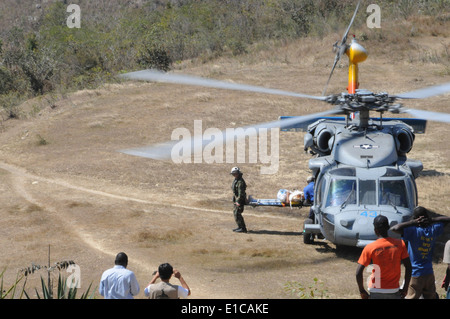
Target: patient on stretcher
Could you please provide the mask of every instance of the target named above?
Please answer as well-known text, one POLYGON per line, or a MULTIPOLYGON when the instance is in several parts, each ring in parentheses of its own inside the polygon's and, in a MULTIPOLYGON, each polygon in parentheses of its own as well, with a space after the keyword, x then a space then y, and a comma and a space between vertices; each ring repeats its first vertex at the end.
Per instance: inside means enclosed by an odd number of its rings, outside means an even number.
POLYGON ((247 202, 247 205, 256 206, 276 206, 281 207, 290 206, 291 208, 296 207, 302 207, 304 203, 304 195, 303 191, 295 190, 291 191, 287 189, 280 189, 277 194, 277 199, 255 199, 250 195, 247 202))

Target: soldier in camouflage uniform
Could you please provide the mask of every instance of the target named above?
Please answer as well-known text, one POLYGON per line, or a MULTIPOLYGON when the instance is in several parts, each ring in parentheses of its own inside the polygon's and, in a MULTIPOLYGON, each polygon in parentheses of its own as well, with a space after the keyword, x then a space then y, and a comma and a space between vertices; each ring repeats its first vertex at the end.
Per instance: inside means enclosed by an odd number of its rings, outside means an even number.
POLYGON ((245 223, 242 214, 244 210, 244 206, 246 201, 246 183, 242 177, 242 173, 238 167, 232 167, 231 173, 235 178, 232 184, 233 197, 234 209, 234 217, 236 223, 238 227, 232 231, 238 232, 242 232, 246 233, 247 231, 245 223))

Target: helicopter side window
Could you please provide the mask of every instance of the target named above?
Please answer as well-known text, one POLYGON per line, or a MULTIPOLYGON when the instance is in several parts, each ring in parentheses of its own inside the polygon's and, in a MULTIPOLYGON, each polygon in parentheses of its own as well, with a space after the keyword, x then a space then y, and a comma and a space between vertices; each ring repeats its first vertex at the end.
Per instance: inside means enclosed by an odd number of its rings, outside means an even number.
POLYGON ((327 198, 326 206, 339 206, 345 203, 346 205, 351 204, 356 204, 356 180, 336 179, 332 179, 331 182, 327 198))
POLYGON ((412 203, 412 206, 410 207, 415 207, 418 205, 417 200, 417 196, 412 194, 417 194, 417 190, 416 186, 414 182, 414 180, 408 179, 406 183, 407 185, 408 193, 412 195, 410 199, 412 203))
POLYGON ((319 177, 319 178, 317 181, 316 187, 315 189, 316 193, 314 195, 314 201, 319 207, 322 201, 322 195, 324 192, 324 191, 326 184, 323 177, 319 177))
POLYGON ((376 184, 375 180, 360 180, 359 183, 359 195, 360 205, 376 205, 376 184))
POLYGON ((380 197, 379 199, 380 205, 391 205, 404 207, 408 207, 407 202, 406 188, 405 184, 403 180, 380 180, 380 197))

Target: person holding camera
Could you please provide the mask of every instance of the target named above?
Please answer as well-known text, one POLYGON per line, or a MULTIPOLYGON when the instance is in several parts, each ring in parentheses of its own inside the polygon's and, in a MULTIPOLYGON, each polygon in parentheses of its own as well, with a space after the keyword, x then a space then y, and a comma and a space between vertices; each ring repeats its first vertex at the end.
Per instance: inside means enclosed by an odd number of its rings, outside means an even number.
POLYGON ((144 291, 145 296, 149 297, 149 299, 172 299, 187 298, 191 293, 190 289, 178 270, 174 269, 171 265, 167 263, 162 263, 158 268, 149 284, 144 291), (181 285, 174 285, 169 282, 172 275, 180 281, 181 285), (159 277, 162 282, 155 283, 159 277))

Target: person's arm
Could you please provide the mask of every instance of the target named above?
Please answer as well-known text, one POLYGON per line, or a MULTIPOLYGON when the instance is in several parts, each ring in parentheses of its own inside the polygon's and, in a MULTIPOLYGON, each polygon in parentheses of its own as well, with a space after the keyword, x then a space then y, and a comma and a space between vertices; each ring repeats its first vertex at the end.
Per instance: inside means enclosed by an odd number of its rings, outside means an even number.
POLYGON ((181 274, 178 270, 174 269, 173 273, 175 277, 179 279, 180 282, 182 287, 186 289, 188 292, 188 297, 191 293, 191 291, 189 287, 184 279, 181 275, 181 274))
POLYGON ((99 292, 103 297, 105 296, 104 293, 104 286, 103 277, 102 280, 100 282, 99 288, 99 292))
POLYGON ((245 183, 241 180, 240 179, 237 183, 237 189, 238 193, 236 199, 235 197, 235 202, 237 206, 242 206, 245 204, 246 196, 246 187, 245 183))
POLYGON ((400 289, 401 296, 404 298, 406 295, 407 294, 410 281, 411 280, 412 268, 411 262, 409 257, 402 259, 402 262, 405 268, 404 280, 404 284, 402 289, 400 289))
POLYGON ((364 287, 363 280, 363 272, 365 268, 365 266, 358 264, 356 272, 356 279, 357 283, 361 298, 363 299, 367 299, 369 298, 369 294, 367 292, 364 287))
POLYGON ((408 221, 401 223, 395 225, 390 228, 390 231, 392 231, 401 235, 403 235, 403 230, 408 227, 421 225, 421 224, 425 223, 429 220, 423 216, 420 216, 420 217, 416 219, 412 219, 408 221))
POLYGON ((445 224, 450 222, 450 217, 448 216, 437 216, 439 217, 435 217, 431 218, 431 222, 433 223, 437 223, 438 222, 443 223, 445 224))
POLYGON ((153 284, 154 284, 159 277, 159 273, 160 272, 156 271, 153 276, 153 277, 149 283, 148 285, 153 284))
POLYGON ((399 234, 403 235, 403 231, 406 227, 415 226, 419 226, 428 224, 432 223, 436 223, 440 222, 445 224, 450 222, 450 217, 448 216, 440 216, 431 218, 427 218, 423 216, 418 217, 420 218, 410 220, 410 221, 405 222, 397 224, 390 228, 390 230, 399 234))
POLYGON ((132 272, 130 280, 130 292, 132 296, 134 296, 138 295, 139 291, 140 291, 140 287, 135 275, 132 272))
POLYGON ((151 280, 147 286, 144 290, 144 295, 148 297, 150 293, 150 285, 154 284, 159 277, 159 273, 160 272, 156 271, 155 272, 152 279, 151 280))
POLYGON ((442 283, 441 288, 444 288, 445 291, 447 291, 449 287, 450 279, 450 264, 448 264, 444 278, 442 283))

